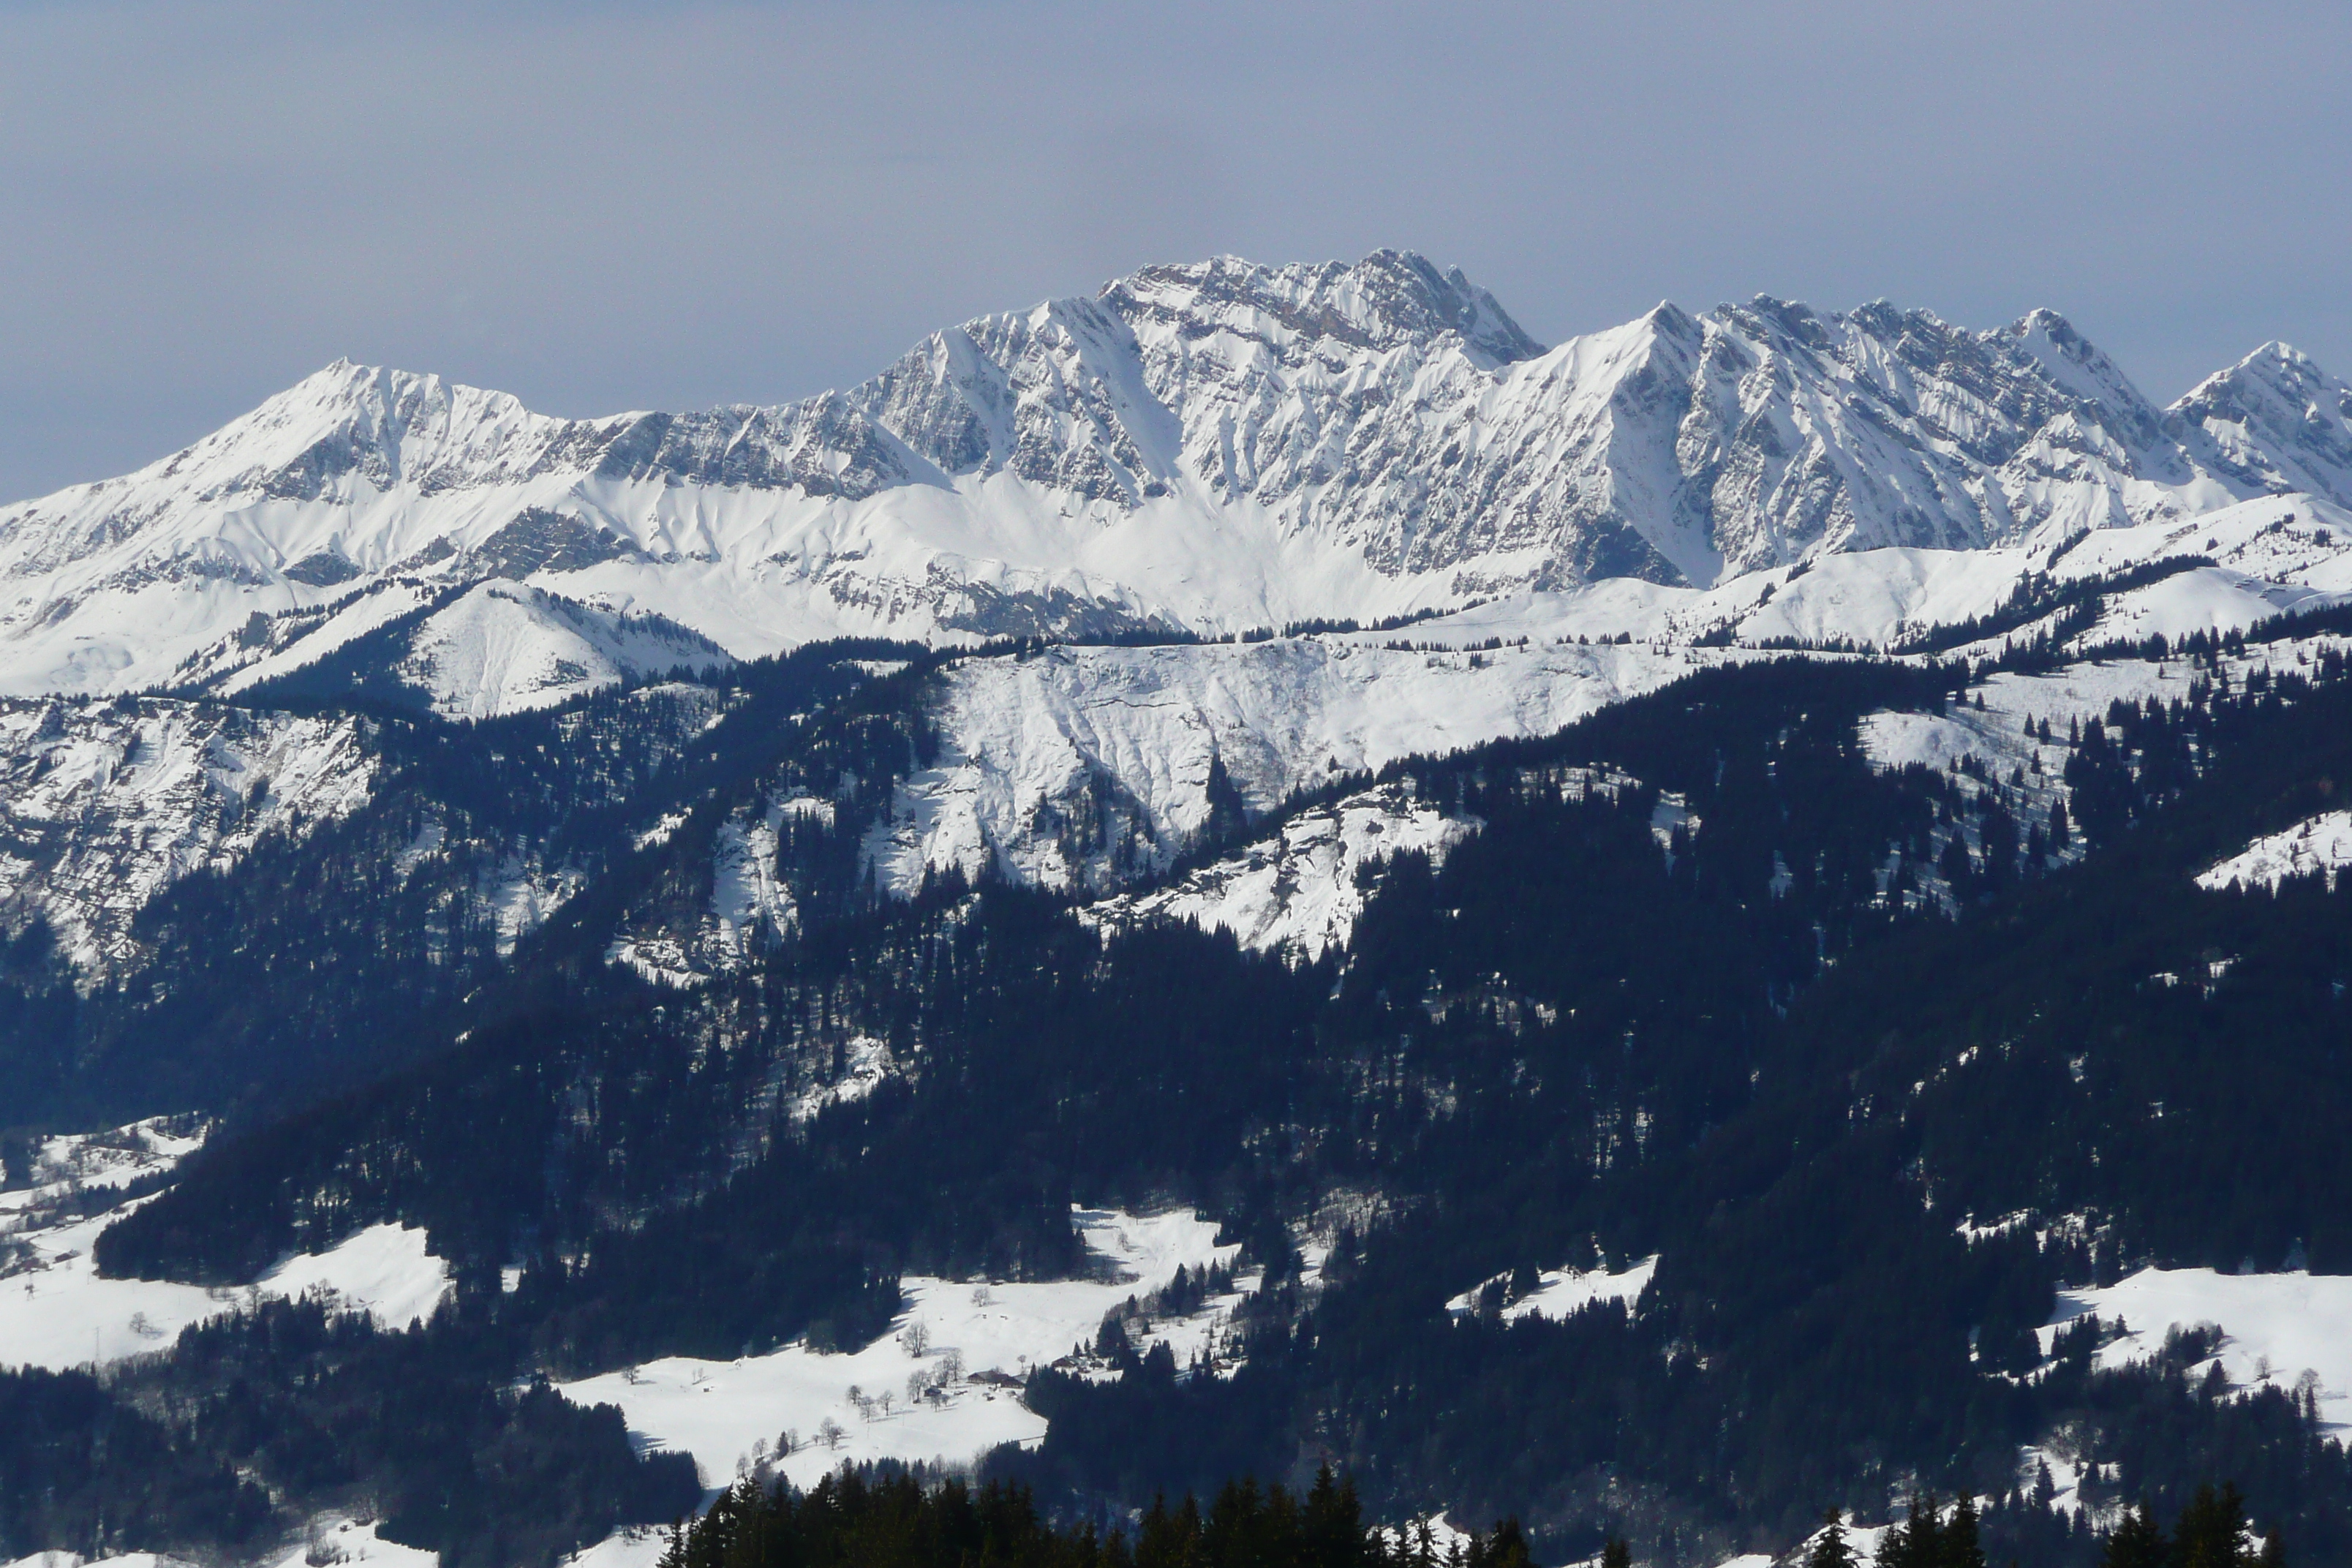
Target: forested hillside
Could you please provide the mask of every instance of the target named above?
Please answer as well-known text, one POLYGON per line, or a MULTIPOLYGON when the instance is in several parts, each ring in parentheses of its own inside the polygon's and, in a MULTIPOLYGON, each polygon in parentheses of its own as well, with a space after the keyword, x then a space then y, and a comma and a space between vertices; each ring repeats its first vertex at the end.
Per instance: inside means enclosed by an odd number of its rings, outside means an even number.
MULTIPOLYGON (((619 1420, 533 1385, 654 1361, 861 1346, 892 1331, 907 1275, 1005 1283, 1084 1273, 1072 1205, 1213 1215, 1256 1281, 1223 1341, 1192 1366, 1107 1330, 1085 1361, 1030 1369, 1021 1396, 1049 1430, 982 1466, 1053 1519, 1097 1519, 1248 1476, 1300 1485, 1330 1462, 1377 1521, 1517 1519, 1536 1561, 1580 1558, 1622 1536, 1643 1561, 1694 1563, 1801 1542, 1833 1505, 1874 1523, 1911 1488, 1983 1498, 1987 1550, 2052 1568, 2097 1560, 2093 1517, 2142 1497, 2171 1517, 2202 1482, 2235 1479, 2256 1524, 2314 1563, 2352 1551, 2352 1472, 2309 1387, 2231 1387, 2199 1330, 2120 1365, 2096 1317, 2049 1334, 2057 1295, 2150 1265, 2352 1268, 2343 1125, 2352 894, 2314 875, 2252 891, 2200 889, 2199 871, 2331 804, 2352 768, 2352 692, 2336 647, 2309 622, 2270 649, 2210 638, 2170 649, 2164 694, 2025 731, 2032 755, 1889 764, 1871 749, 1891 716, 1976 721, 1991 667, 1797 655, 1705 669, 1549 736, 1394 763, 1383 777, 1471 828, 1447 853, 1366 863, 1363 908, 1345 945, 1300 962, 1181 921, 1106 922, 1037 888, 948 872, 903 900, 876 886, 870 847, 899 780, 929 761, 936 655, 846 644, 474 725, 369 710, 384 782, 349 816, 173 885, 139 920, 149 966, 89 991, 25 941, 12 950, 5 1040, 16 1120, 54 1128, 200 1105, 226 1125, 95 1242, 105 1273, 237 1287, 381 1223, 421 1224, 457 1281, 447 1305, 413 1329, 260 1303, 109 1374, 2 1373, 0 1547, 245 1549, 314 1510, 375 1498, 387 1532, 461 1563, 541 1560, 684 1506, 680 1462, 632 1455, 619 1420), (1549 1270, 1618 1274, 1654 1258, 1645 1287, 1560 1313, 1527 1311, 1549 1270), (535 923, 498 914, 528 867, 565 891, 535 923), (2072 1508, 2019 1465, 2064 1449, 2072 1508)), ((1246 847, 1273 825, 1231 800, 1173 874, 1246 847)), ((1283 809, 1303 811, 1379 781, 1342 774, 1283 809)), ((2011 677, 2055 668, 2050 650, 2022 647, 2011 677)))

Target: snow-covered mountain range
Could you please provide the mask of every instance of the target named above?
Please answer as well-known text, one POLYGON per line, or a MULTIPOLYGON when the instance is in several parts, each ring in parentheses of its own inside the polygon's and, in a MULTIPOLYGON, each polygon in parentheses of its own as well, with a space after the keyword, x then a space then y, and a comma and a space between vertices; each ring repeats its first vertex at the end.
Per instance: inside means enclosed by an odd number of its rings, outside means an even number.
POLYGON ((785 405, 569 420, 532 414, 510 395, 339 362, 188 448, 133 474, 0 509, 0 692, 92 692, 230 686, 319 658, 398 620, 404 677, 451 714, 527 707, 643 669, 761 654, 845 632, 947 641, 1167 626, 1216 633, 1316 618, 1373 619, 1535 592, 1757 595, 1769 578, 1843 552, 2010 551, 2043 559, 2090 530, 2157 527, 2268 496, 2352 505, 2352 390, 2288 347, 2268 344, 2161 410, 2061 317, 2042 310, 1986 333, 1881 303, 1840 315, 1766 299, 1695 315, 1673 306, 1545 350, 1461 273, 1387 250, 1353 264, 1266 268, 1231 258, 1144 269, 1099 291, 940 331, 864 385, 785 405), (451 592, 497 578, 539 589, 489 605, 451 592))

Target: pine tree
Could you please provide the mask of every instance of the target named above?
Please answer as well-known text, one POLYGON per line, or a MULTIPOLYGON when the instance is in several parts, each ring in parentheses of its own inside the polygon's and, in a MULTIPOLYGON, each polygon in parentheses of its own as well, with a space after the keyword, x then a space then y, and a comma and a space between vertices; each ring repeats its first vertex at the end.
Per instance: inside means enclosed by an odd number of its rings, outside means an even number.
POLYGON ((1856 1559, 1845 1534, 1842 1513, 1833 1509, 1825 1512, 1822 1531, 1816 1536, 1806 1562, 1806 1568, 1853 1568, 1856 1559))
POLYGON ((2176 1522, 2172 1561, 2180 1568, 2233 1568, 2252 1562, 2244 1545, 2245 1512, 2241 1496, 2233 1483, 2216 1490, 2210 1483, 2200 1486, 2176 1522))
POLYGON ((1942 1529, 1938 1559, 1939 1568, 1986 1568, 1986 1559, 1980 1543, 1979 1513, 1972 1499, 1964 1494, 1955 1505, 1951 1517, 1942 1529))
POLYGON ((2149 1510, 2144 1505, 2127 1511, 2114 1531, 2109 1534, 2100 1560, 2100 1568, 2162 1568, 2168 1557, 2168 1544, 2149 1510))

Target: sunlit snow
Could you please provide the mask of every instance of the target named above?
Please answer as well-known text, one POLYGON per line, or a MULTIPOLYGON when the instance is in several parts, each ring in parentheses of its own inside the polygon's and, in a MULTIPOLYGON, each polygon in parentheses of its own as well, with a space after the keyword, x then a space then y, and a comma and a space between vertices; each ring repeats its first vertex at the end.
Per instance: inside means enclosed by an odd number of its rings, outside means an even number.
POLYGON ((2316 815, 2285 830, 2256 838, 2239 853, 2218 863, 2196 878, 2199 887, 2218 890, 2235 884, 2249 889, 2277 888, 2285 879, 2325 872, 2329 888, 2335 886, 2337 869, 2352 862, 2352 811, 2337 810, 2316 815))
POLYGON ((2315 1374, 2321 1420, 2335 1428, 2352 1426, 2352 1276, 2315 1275, 2302 1271, 2226 1275, 2207 1268, 2168 1269, 2149 1268, 2105 1288, 2070 1288, 2061 1292, 2051 1323, 2041 1331, 2045 1352, 2060 1327, 2091 1311, 2110 1323, 2120 1318, 2130 1331, 2099 1349, 2096 1364, 2112 1367, 2147 1359, 2161 1349, 2168 1329, 2218 1323, 2225 1333, 2217 1358, 2231 1383, 2246 1387, 2267 1381, 2292 1390, 2306 1370, 2315 1374))
MULTIPOLYGON (((805 1486, 845 1462, 888 1458, 962 1463, 1000 1444, 1039 1440, 1047 1424, 1021 1403, 1016 1380, 1093 1344, 1106 1313, 1167 1286, 1180 1264, 1193 1270, 1233 1260, 1238 1246, 1216 1243, 1216 1226, 1186 1210, 1149 1217, 1083 1209, 1073 1216, 1107 1278, 1034 1282, 952 1281, 912 1275, 902 1281, 905 1304, 892 1333, 853 1353, 824 1354, 798 1342, 769 1354, 720 1362, 673 1356, 562 1386, 575 1404, 616 1404, 635 1433, 656 1446, 693 1454, 708 1485, 724 1484, 761 1443, 772 1454, 788 1431, 796 1446, 774 1460, 779 1472, 805 1486), (952 1368, 961 1375, 936 1383, 952 1368)), ((1193 1318, 1155 1321, 1137 1349, 1165 1342, 1181 1367, 1213 1347, 1237 1295, 1213 1300, 1193 1318)))
POLYGON ((452 1287, 446 1264, 427 1253, 425 1231, 386 1223, 362 1229, 322 1254, 289 1257, 251 1288, 215 1289, 168 1281, 100 1278, 89 1253, 98 1234, 144 1198, 97 1215, 55 1224, 41 1206, 73 1187, 117 1186, 145 1173, 166 1172, 199 1144, 200 1138, 169 1131, 167 1123, 145 1122, 109 1133, 48 1140, 35 1184, 0 1194, 0 1365, 72 1366, 167 1350, 181 1329, 255 1299, 330 1292, 344 1307, 366 1311, 397 1328, 431 1314, 452 1287))

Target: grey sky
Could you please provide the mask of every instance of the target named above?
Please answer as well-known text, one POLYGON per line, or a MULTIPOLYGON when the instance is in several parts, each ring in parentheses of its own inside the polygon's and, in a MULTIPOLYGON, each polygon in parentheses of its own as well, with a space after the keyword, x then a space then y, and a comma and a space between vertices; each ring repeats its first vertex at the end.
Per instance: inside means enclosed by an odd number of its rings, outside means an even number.
POLYGON ((1466 268, 1546 342, 1624 320, 1664 297, 1695 308, 1765 290, 1832 309, 1882 296, 1986 327, 2042 303, 2065 310, 2160 401, 2273 336, 2352 376, 2352 8, 2338 4, 1388 5, 26 5, 0 3, 0 499, 127 470, 203 433, 341 353, 505 388, 556 414, 778 400, 864 378, 934 326, 1096 286, 1137 264, 1229 251, 1268 261, 1347 258, 1394 244, 1466 268))

